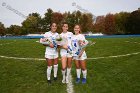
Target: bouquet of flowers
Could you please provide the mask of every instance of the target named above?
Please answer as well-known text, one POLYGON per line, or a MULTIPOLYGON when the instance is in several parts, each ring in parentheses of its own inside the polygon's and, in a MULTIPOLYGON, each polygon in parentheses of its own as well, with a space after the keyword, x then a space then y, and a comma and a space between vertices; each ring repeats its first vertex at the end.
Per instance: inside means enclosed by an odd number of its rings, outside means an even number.
POLYGON ((40 38, 40 42, 41 44, 50 45, 48 44, 52 43, 56 49, 57 47, 57 45, 61 45, 62 43, 62 38, 59 36, 57 36, 56 39, 50 38, 44 37, 46 38, 40 38))
POLYGON ((88 46, 94 45, 96 42, 89 41, 85 40, 79 40, 79 44, 81 48, 84 48, 88 46))
POLYGON ((57 44, 55 40, 56 39, 50 38, 44 37, 46 38, 41 38, 40 41, 41 44, 48 45, 52 43, 53 44, 55 49, 57 49, 57 44))
POLYGON ((79 40, 78 43, 79 43, 79 47, 80 47, 75 54, 80 57, 82 54, 85 48, 88 46, 94 45, 96 42, 89 41, 85 40, 79 40))
POLYGON ((72 54, 72 48, 71 48, 69 43, 68 45, 68 39, 65 37, 62 38, 60 35, 56 40, 56 43, 60 46, 65 49, 71 54, 72 54))
POLYGON ((88 42, 87 40, 79 40, 78 42, 80 47, 83 48, 87 46, 88 42))
POLYGON ((56 37, 56 44, 61 46, 62 45, 62 41, 63 41, 62 37, 60 35, 56 37))
POLYGON ((51 42, 52 41, 48 38, 40 38, 40 41, 38 41, 42 44, 44 44, 49 45, 51 42))

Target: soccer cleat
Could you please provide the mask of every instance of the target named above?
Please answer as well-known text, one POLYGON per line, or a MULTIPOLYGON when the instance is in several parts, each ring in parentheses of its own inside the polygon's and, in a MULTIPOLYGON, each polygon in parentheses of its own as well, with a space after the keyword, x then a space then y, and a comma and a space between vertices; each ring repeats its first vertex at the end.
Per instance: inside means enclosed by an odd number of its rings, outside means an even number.
POLYGON ((66 83, 65 79, 67 78, 64 76, 63 75, 62 83, 66 83))
POLYGON ((62 81, 62 83, 66 83, 64 78, 62 81))
POLYGON ((54 81, 58 80, 57 79, 57 77, 54 77, 54 81))
POLYGON ((80 83, 80 78, 76 78, 76 83, 80 83))
POLYGON ((47 80, 48 84, 51 84, 51 80, 47 80))
POLYGON ((86 78, 82 78, 82 84, 85 84, 86 82, 86 78))

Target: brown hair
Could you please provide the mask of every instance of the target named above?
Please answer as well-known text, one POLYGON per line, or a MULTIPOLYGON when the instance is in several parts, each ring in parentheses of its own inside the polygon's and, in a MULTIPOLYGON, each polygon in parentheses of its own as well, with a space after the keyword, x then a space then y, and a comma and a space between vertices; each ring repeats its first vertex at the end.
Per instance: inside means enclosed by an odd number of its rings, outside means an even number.
POLYGON ((50 24, 50 28, 51 27, 53 23, 55 23, 57 27, 57 23, 56 22, 51 22, 50 24))
POLYGON ((68 23, 67 22, 63 22, 62 25, 63 27, 65 23, 66 24, 68 25, 68 23))
POLYGON ((74 28, 75 26, 79 26, 80 30, 79 33, 82 33, 82 28, 80 24, 75 24, 74 28))

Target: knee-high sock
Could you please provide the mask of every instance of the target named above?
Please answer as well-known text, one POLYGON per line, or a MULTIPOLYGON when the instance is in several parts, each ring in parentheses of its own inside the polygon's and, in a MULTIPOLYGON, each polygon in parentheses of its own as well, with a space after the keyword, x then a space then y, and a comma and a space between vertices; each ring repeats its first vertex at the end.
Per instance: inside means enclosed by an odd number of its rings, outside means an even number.
POLYGON ((57 77, 58 65, 59 64, 55 65, 54 66, 54 77, 57 77))
POLYGON ((76 69, 77 74, 77 78, 80 78, 81 73, 81 69, 76 69))
POLYGON ((50 80, 51 74, 52 66, 48 66, 47 69, 47 79, 50 80))
POLYGON ((83 76, 83 78, 86 78, 87 74, 87 70, 82 70, 83 76))
POLYGON ((69 77, 71 70, 71 68, 67 68, 67 77, 69 77))
POLYGON ((65 79, 66 75, 66 70, 62 70, 63 79, 65 79))

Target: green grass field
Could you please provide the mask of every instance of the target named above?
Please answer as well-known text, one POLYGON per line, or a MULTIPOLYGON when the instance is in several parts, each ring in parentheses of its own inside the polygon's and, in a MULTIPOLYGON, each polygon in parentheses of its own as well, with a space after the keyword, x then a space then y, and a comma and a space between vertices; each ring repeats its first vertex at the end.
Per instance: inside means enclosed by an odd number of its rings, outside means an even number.
MULTIPOLYGON (((73 85, 74 93, 140 93, 140 38, 138 37, 136 38, 103 38, 89 39, 96 42, 97 43, 93 46, 88 46, 86 50, 87 52, 88 58, 96 58, 94 59, 88 59, 87 62, 88 75, 87 76, 87 83, 85 84, 77 84, 75 83, 76 75, 74 63, 73 64, 72 71, 73 85), (110 56, 116 56, 118 57, 108 57, 110 56), (123 55, 121 56, 117 56, 118 55, 123 55)), ((45 61, 40 61, 35 59, 31 60, 25 59, 20 59, 8 58, 8 57, 26 58, 44 58, 45 47, 34 41, 37 41, 37 39, 1 39, 0 42, 0 93, 67 93, 67 85, 61 83, 62 76, 61 73, 61 64, 59 60, 59 64, 58 79, 55 83, 54 80, 51 85, 47 84, 46 74, 46 70, 47 66, 45 61), (6 56, 7 58, 5 58, 2 56, 6 56)))

